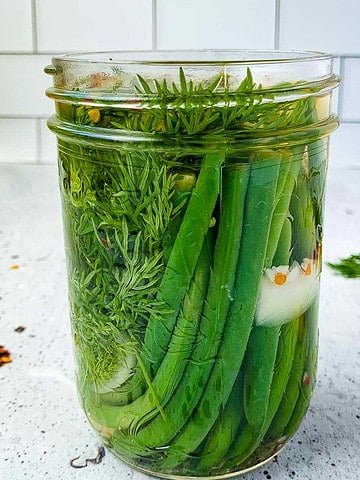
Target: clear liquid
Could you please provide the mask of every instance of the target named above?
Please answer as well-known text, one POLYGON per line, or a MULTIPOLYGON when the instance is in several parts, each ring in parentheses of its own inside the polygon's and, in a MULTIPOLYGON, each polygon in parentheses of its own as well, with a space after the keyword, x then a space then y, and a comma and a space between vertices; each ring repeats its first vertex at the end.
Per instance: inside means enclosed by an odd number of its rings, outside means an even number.
POLYGON ((185 152, 181 157, 159 155, 155 152, 79 146, 62 140, 59 144, 60 185, 62 191, 72 322, 78 370, 78 383, 83 406, 90 422, 113 451, 130 464, 161 475, 217 476, 244 470, 263 461, 278 451, 297 429, 308 408, 315 381, 317 354, 317 311, 318 287, 321 265, 322 206, 327 153, 325 140, 319 140, 308 145, 262 150, 250 155, 208 151, 202 155, 185 152))

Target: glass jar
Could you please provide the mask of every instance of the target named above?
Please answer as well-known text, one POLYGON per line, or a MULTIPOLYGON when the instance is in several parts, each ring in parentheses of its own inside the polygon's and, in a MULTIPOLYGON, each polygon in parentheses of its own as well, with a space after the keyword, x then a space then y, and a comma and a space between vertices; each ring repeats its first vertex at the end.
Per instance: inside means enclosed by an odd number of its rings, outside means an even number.
POLYGON ((47 123, 57 137, 73 338, 75 347, 79 393, 86 416, 108 447, 120 458, 140 470, 166 478, 226 478, 252 469, 271 459, 295 433, 307 410, 315 384, 318 342, 317 312, 321 263, 323 207, 329 136, 339 122, 330 112, 332 89, 338 85, 331 55, 311 52, 245 51, 195 51, 186 52, 118 52, 57 56, 45 70, 55 82, 46 94, 55 101, 56 113, 47 123))

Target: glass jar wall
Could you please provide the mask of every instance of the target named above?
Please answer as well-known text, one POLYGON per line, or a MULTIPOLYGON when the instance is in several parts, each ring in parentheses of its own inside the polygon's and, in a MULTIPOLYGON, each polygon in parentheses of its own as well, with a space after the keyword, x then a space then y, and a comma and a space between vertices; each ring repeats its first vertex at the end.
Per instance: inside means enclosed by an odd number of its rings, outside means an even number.
POLYGON ((188 52, 84 54, 56 57, 46 71, 54 76, 54 85, 47 94, 56 101, 56 114, 47 122, 58 138, 59 171, 69 278, 69 293, 80 399, 89 421, 116 455, 135 467, 163 477, 222 478, 254 468, 275 455, 298 428, 308 408, 315 382, 318 344, 317 313, 321 260, 323 206, 329 135, 338 122, 330 112, 331 93, 339 81, 332 73, 332 57, 315 53, 228 51, 188 52))

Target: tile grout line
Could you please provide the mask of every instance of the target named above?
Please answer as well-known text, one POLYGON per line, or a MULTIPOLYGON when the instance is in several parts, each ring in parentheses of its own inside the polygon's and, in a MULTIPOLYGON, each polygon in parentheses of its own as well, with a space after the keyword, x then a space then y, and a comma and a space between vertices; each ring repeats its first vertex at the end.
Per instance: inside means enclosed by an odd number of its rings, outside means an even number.
POLYGON ((31 0, 31 16, 32 34, 33 52, 31 53, 38 53, 38 44, 37 23, 37 15, 36 0, 31 0))
POLYGON ((155 51, 158 49, 158 41, 157 22, 157 0, 152 0, 152 50, 155 51))
POLYGON ((345 66, 345 58, 342 56, 340 56, 339 75, 341 79, 340 86, 339 84, 338 99, 338 115, 341 121, 342 121, 343 110, 344 90, 344 86, 345 66))
MULTIPOLYGON (((27 165, 25 166, 31 165, 33 166, 40 165, 37 161, 18 160, 14 161, 8 161, 0 160, 0 165, 27 165)), ((48 165, 51 163, 42 163, 41 165, 48 165)))
POLYGON ((43 120, 48 118, 49 117, 45 115, 27 114, 0 114, 0 118, 3 119, 36 119, 43 120))
POLYGON ((347 58, 351 59, 352 58, 356 59, 360 58, 360 53, 340 53, 334 56, 336 56, 341 57, 347 59, 347 58))
MULTIPOLYGON (((33 56, 34 54, 43 56, 56 55, 60 53, 60 51, 38 51, 34 52, 24 51, 20 51, 2 50, 0 52, 0 56, 12 56, 10 55, 19 56, 33 56)), ((156 22, 153 22, 153 37, 152 39, 153 49, 157 49, 157 45, 158 41, 157 37, 157 18, 155 18, 156 22)), ((345 54, 334 54, 334 57, 348 59, 360 59, 360 54, 355 54, 347 53, 345 54)), ((68 50, 67 53, 81 53, 81 51, 75 50, 68 50)), ((278 29, 277 33, 280 38, 280 29, 278 29)), ((277 43, 277 39, 274 39, 274 43, 277 43)), ((156 12, 153 16, 157 17, 156 12)), ((156 0, 151 0, 155 3, 156 3, 156 0)))
MULTIPOLYGON (((57 55, 63 52, 61 51, 31 51, 19 51, 3 50, 1 51, 0 52, 0 57, 3 56, 33 56, 35 55, 42 56, 57 55)), ((73 51, 67 50, 67 53, 81 53, 81 51, 77 51, 75 50, 73 51)))
MULTIPOLYGON (((32 56, 37 55, 42 56, 57 55, 63 52, 61 51, 35 51, 37 52, 29 51, 17 51, 7 50, 3 50, 1 51, 0 52, 0 56, 32 56)), ((67 53, 80 53, 83 51, 79 50, 67 50, 67 53)))
POLYGON ((359 124, 360 126, 360 119, 351 119, 345 120, 347 119, 341 119, 341 124, 348 124, 357 125, 359 124))
POLYGON ((275 19, 274 34, 274 47, 275 49, 279 49, 280 41, 280 14, 281 0, 275 0, 275 16, 274 21, 275 19))

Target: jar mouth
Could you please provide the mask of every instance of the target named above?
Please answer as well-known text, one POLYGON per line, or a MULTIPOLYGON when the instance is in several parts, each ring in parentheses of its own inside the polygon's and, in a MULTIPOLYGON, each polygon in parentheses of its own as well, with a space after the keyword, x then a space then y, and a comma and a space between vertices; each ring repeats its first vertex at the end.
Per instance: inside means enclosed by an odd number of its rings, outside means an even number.
POLYGON ((133 51, 76 53, 54 56, 51 65, 45 67, 45 72, 53 76, 53 87, 46 91, 49 97, 67 102, 83 100, 118 104, 130 100, 135 103, 131 107, 128 103, 127 108, 138 108, 136 101, 145 97, 157 97, 160 84, 181 88, 181 76, 195 86, 201 84, 206 85, 219 78, 217 92, 226 91, 231 95, 250 71, 253 83, 257 85, 257 92, 283 92, 304 95, 308 95, 310 91, 318 91, 324 89, 323 93, 334 88, 340 80, 333 73, 333 58, 332 54, 310 51, 270 50, 165 50, 161 51, 133 51), (142 79, 151 86, 141 93, 142 79))
POLYGON ((94 64, 128 65, 179 66, 196 65, 210 66, 229 65, 244 65, 249 66, 253 64, 277 64, 303 62, 311 62, 325 60, 331 60, 334 56, 328 53, 313 51, 281 50, 262 50, 240 49, 201 49, 197 50, 166 50, 154 51, 150 50, 124 51, 116 51, 72 53, 57 55, 53 57, 53 61, 60 62, 68 62, 80 64, 96 63, 94 64))
MULTIPOLYGON (((84 136, 88 135, 86 125, 90 124, 90 132, 94 129, 106 139, 118 138, 119 131, 110 133, 112 127, 119 130, 123 120, 127 129, 140 134, 143 139, 145 130, 160 136, 162 131, 167 138, 171 131, 178 132, 182 127, 191 135, 198 136, 199 131, 210 122, 212 111, 223 118, 230 110, 235 114, 240 108, 256 109, 259 104, 278 104, 285 120, 296 104, 301 107, 312 96, 319 109, 319 123, 328 122, 332 124, 330 104, 331 91, 339 84, 339 78, 333 74, 333 55, 317 52, 262 50, 201 50, 175 51, 133 51, 66 54, 53 57, 51 65, 45 68, 46 73, 53 74, 53 86, 46 91, 47 95, 55 100, 57 112, 63 126, 52 123, 54 129, 67 131, 69 124, 73 130, 78 128, 73 126, 81 123, 84 136), (101 133, 99 121, 105 122, 107 131, 101 133), (128 118, 132 119, 131 125, 126 123, 128 118), (136 121, 142 121, 140 128, 136 121), (202 123, 195 120, 201 117, 202 123), (160 121, 159 114, 164 116, 160 121), (190 115, 190 123, 186 114, 190 115)), ((275 119, 267 117, 266 124, 257 123, 254 119, 244 126, 244 135, 249 136, 248 130, 256 131, 256 137, 262 133, 257 131, 270 129, 275 119)), ((309 111, 300 114, 304 124, 308 124, 309 111)), ((137 135, 131 134, 133 140, 137 135)))

